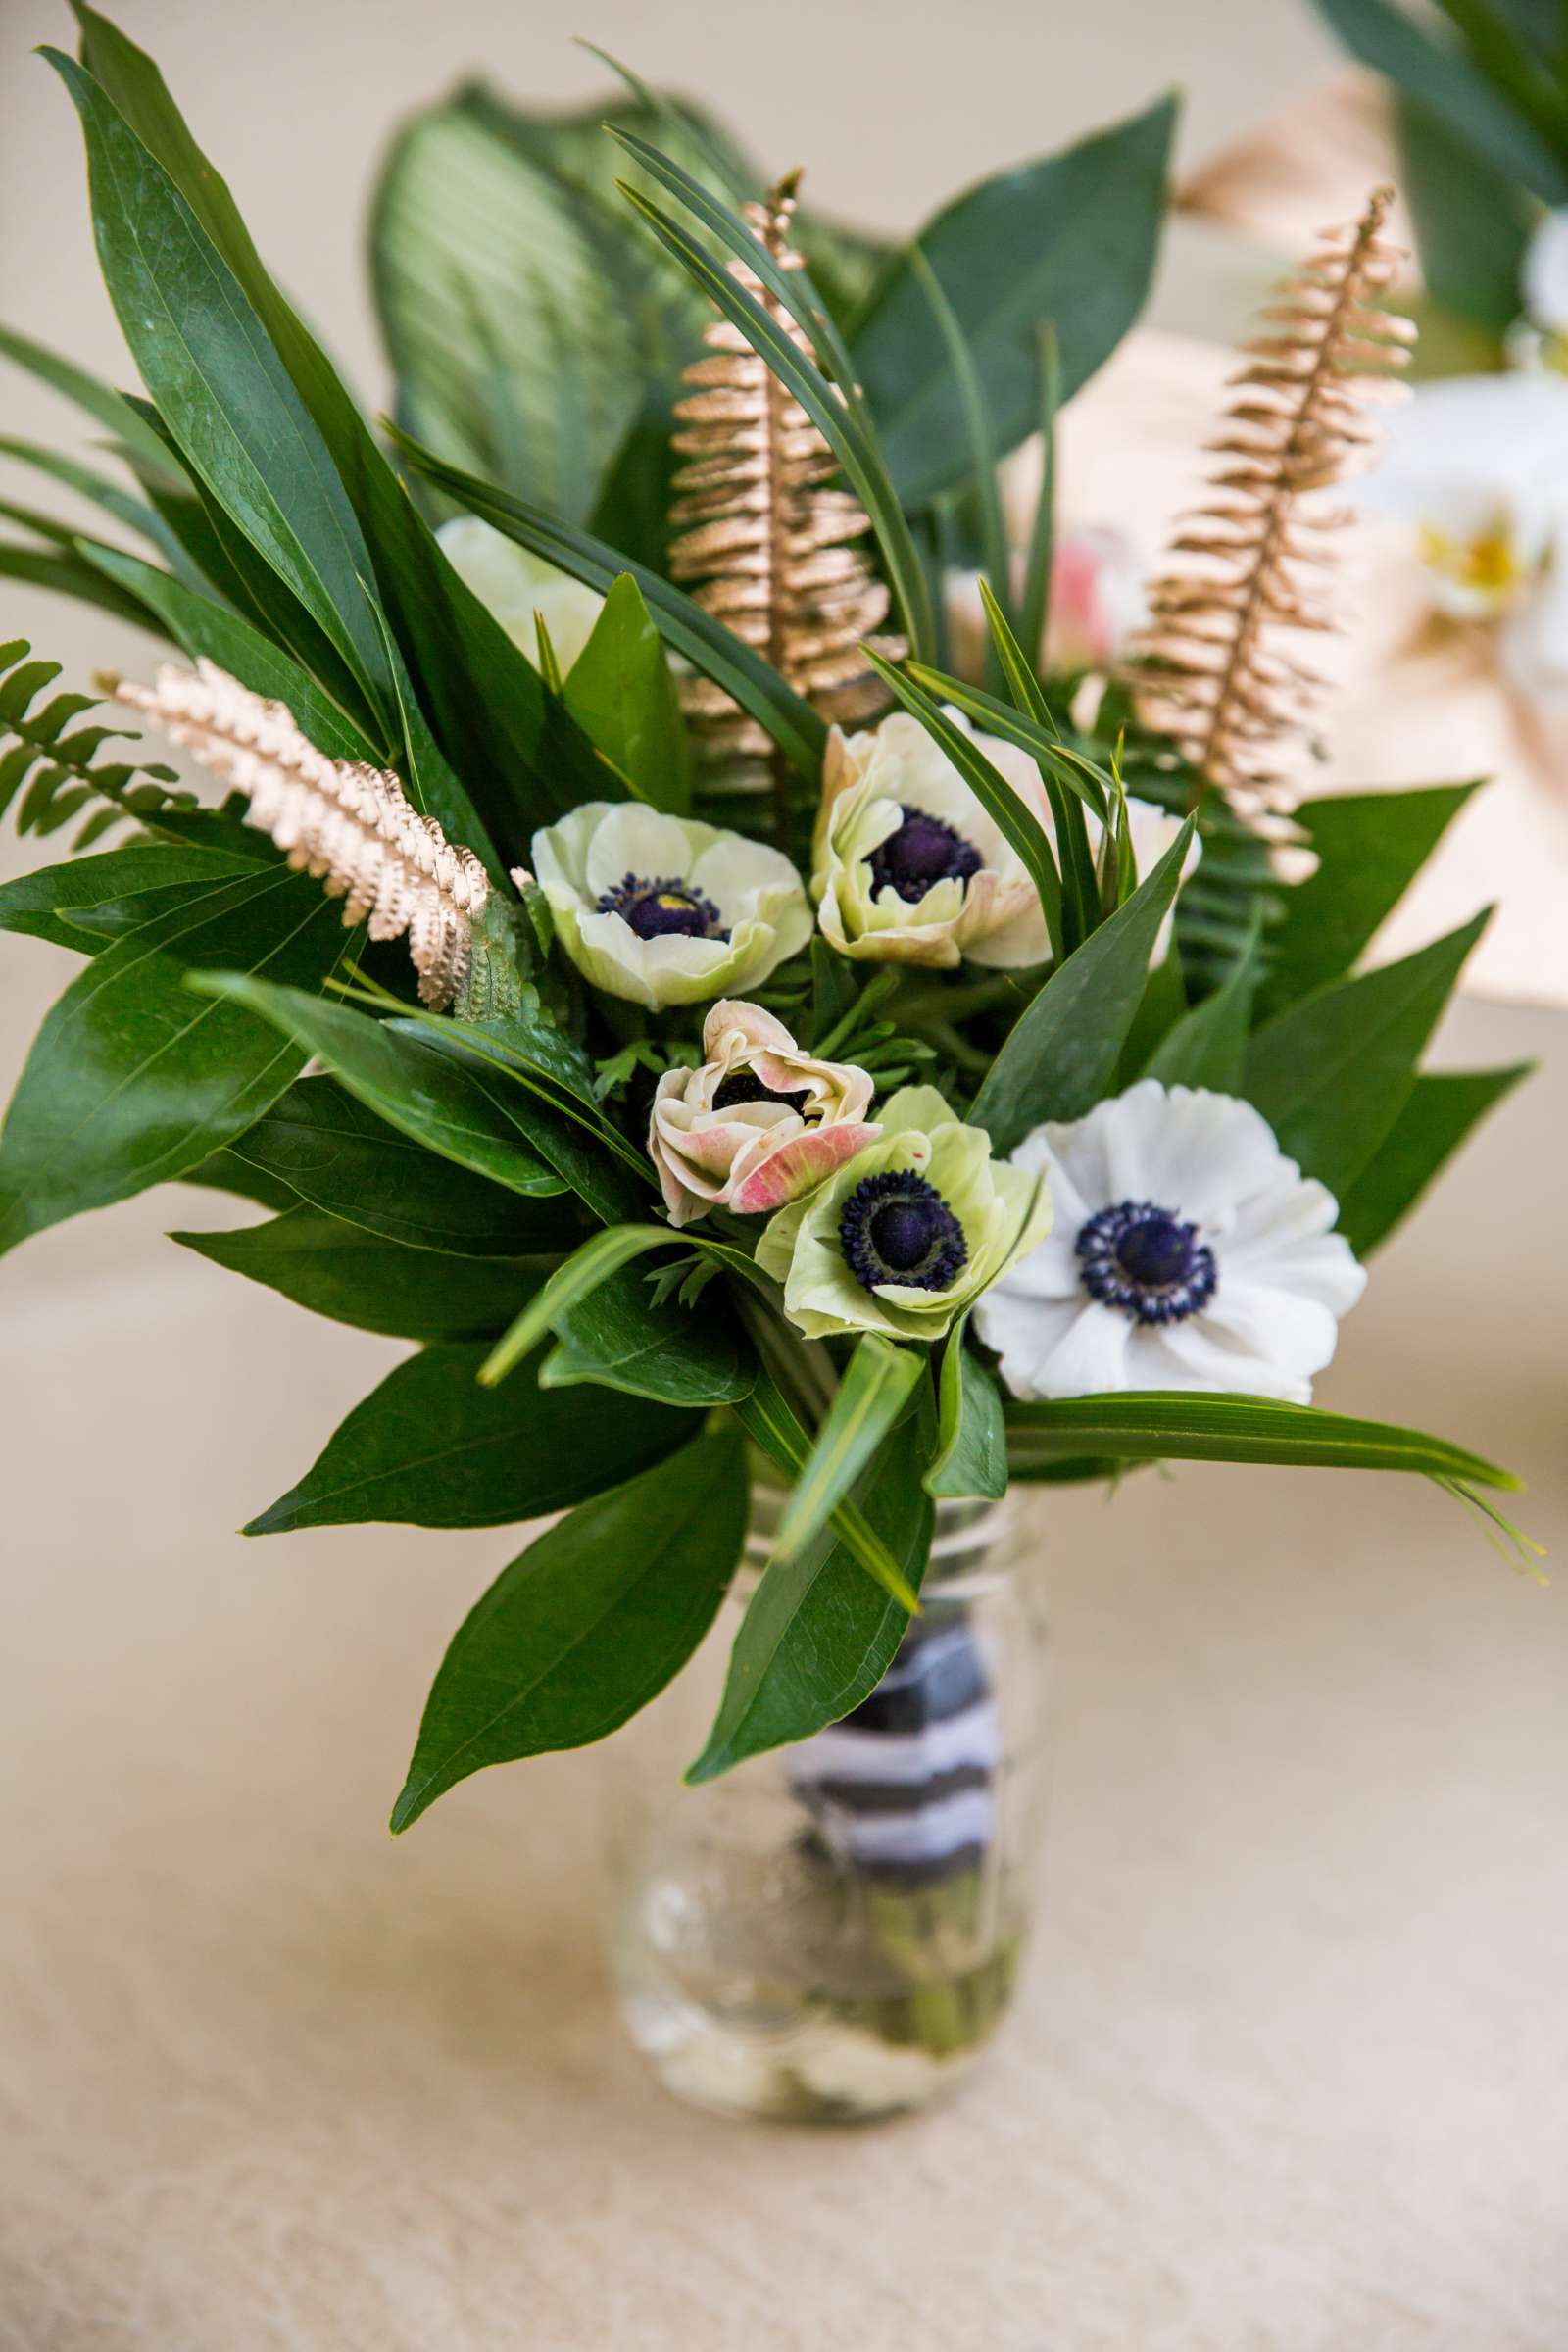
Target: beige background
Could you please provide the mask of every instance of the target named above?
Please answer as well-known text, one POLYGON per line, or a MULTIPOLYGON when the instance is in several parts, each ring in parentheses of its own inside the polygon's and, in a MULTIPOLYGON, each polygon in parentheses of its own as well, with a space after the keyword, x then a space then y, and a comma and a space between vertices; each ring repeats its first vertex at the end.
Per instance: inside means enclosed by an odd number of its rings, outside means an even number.
MULTIPOLYGON (((617 2041, 597 1969, 592 1766, 570 1758, 482 1778, 395 1845, 381 1828, 440 1643, 515 1540, 341 1530, 250 1547, 226 1531, 288 1483, 398 1349, 310 1319, 159 1241, 160 1228, 231 1213, 173 1190, 38 1239, 0 1268, 0 2347, 5 2352, 575 2352, 585 2346, 971 2352, 1557 2352, 1568 2339, 1568 1900, 1561 1825, 1568 1757, 1568 1649, 1560 1595, 1510 1576, 1456 1510, 1428 1490, 1345 1476, 1200 1470, 1053 1506, 1037 1529, 1057 1624, 1057 1771, 1049 1899, 1023 2014, 985 2082, 928 2120, 845 2139, 718 2125, 663 2100, 617 2041)), ((893 226, 967 176, 1187 80, 1200 151, 1295 87, 1328 56, 1303 4, 1102 0, 1093 8, 710 8, 599 6, 582 30, 711 97, 778 163, 809 157, 822 198, 893 226)), ((124 19, 160 55, 272 260, 365 387, 379 387, 358 259, 360 210, 384 124, 468 65, 540 95, 594 87, 554 8, 143 4, 124 19)), ((1567 1527, 1560 1170, 1568 1093, 1558 1019, 1470 1003, 1444 1038, 1450 1059, 1554 1056, 1379 1267, 1321 1400, 1446 1429, 1529 1472, 1528 1523, 1560 1545, 1567 1527)), ((25 44, 62 35, 63 8, 11 0, 0 23, 0 315, 113 369, 116 337, 93 273, 71 110, 25 44)), ((31 942, 0 941, 0 1083, 71 962, 31 942)), ((0 591, 0 614, 78 669, 148 649, 96 617, 0 591)), ((57 431, 64 414, 8 376, 3 430, 57 431)))

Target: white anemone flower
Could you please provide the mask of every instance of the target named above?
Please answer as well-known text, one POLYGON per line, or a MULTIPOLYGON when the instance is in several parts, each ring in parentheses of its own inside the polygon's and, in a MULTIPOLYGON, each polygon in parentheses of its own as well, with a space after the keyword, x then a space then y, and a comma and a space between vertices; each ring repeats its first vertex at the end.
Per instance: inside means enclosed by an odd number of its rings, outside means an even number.
POLYGON ((606 993, 653 1008, 743 995, 808 943, 813 925, 804 887, 792 863, 777 851, 699 820, 675 817, 635 802, 586 802, 532 838, 533 865, 564 951, 588 981, 606 993))
POLYGON ((603 596, 528 551, 478 516, 459 515, 441 525, 436 537, 458 575, 492 614, 532 664, 538 666, 538 620, 542 620, 564 675, 569 670, 584 648, 604 607, 603 596))
POLYGON ((1196 1390, 1242 1393, 1307 1403, 1313 1377, 1334 1355, 1338 1320, 1360 1297, 1366 1278, 1344 1238, 1331 1231, 1339 1211, 1333 1196, 1284 1155, 1256 1108, 1227 1096, 1144 1080, 1077 1121, 1038 1126, 1013 1152, 1013 1165, 1046 1178, 1056 1206, 1054 1229, 978 1299, 974 1321, 1013 1396, 1033 1400, 1127 1390, 1196 1390))

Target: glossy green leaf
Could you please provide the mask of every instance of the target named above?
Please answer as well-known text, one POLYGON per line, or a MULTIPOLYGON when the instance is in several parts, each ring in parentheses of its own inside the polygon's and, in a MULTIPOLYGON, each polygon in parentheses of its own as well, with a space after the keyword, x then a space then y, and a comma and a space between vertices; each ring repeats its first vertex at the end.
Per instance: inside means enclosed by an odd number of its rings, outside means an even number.
POLYGON ((671 1226, 638 1225, 609 1227, 583 1242, 522 1309, 483 1365, 480 1377, 485 1386, 499 1383, 526 1356, 577 1302, 590 1297, 599 1285, 636 1258, 656 1249, 682 1245, 682 1236, 671 1226))
POLYGON ((540 1391, 531 1374, 488 1391, 476 1383, 487 1345, 434 1345, 399 1365, 342 1423, 305 1478, 245 1527, 251 1536, 308 1527, 374 1521, 456 1528, 509 1524, 569 1507, 663 1459, 688 1440, 694 1427, 690 1416, 662 1404, 627 1397, 611 1413, 590 1390, 540 1391))
POLYGON ((81 117, 87 143, 95 232, 106 282, 139 370, 181 452, 217 500, 320 626, 370 697, 385 710, 388 688, 382 645, 362 582, 372 573, 370 558, 320 433, 305 409, 243 288, 157 163, 89 74, 56 50, 43 53, 64 79, 81 117))
POLYGON ((634 577, 622 572, 612 584, 599 620, 565 679, 565 705, 590 742, 636 790, 639 796, 657 808, 681 813, 688 806, 690 781, 687 735, 678 694, 662 643, 634 577))
POLYGON ((927 1494, 940 1497, 1000 1499, 1008 1490, 1006 1436, 1002 1401, 994 1375, 964 1344, 966 1316, 955 1326, 943 1353, 940 1377, 938 1450, 923 1479, 927 1494))
POLYGON ((1254 925, 1252 941, 1221 987, 1175 1019, 1162 1035, 1140 1074, 1170 1086, 1180 1085, 1235 1095, 1243 1084, 1258 971, 1257 929, 1254 925))
POLYGON ((1047 641, 1056 529, 1056 422, 1061 401, 1059 341, 1053 321, 1046 320, 1037 329, 1040 380, 1041 479, 1026 551, 1024 583, 1020 608, 1019 632, 1023 644, 1043 665, 1047 641))
POLYGON ((694 1651, 713 1619, 738 1556, 745 1530, 747 1491, 743 1450, 732 1433, 703 1437, 659 1467, 573 1511, 502 1572, 455 1636, 430 1692, 406 1783, 392 1813, 393 1831, 405 1830, 439 1795, 482 1767, 589 1742, 610 1734, 663 1688, 694 1651))
MULTIPOLYGON (((982 380, 998 446, 1005 453, 1040 423, 1038 327, 1054 320, 1059 344, 1059 400, 1070 400, 1111 352, 1135 319, 1149 292, 1164 214, 1166 170, 1176 107, 1170 99, 1057 155, 1003 172, 951 202, 919 232, 917 241, 951 302, 982 380)), ((885 275, 854 339, 853 352, 900 494, 907 506, 918 506, 961 479, 967 459, 959 390, 946 346, 906 260, 885 275)))
POLYGON ((1406 1471, 1513 1491, 1520 1483, 1512 1474, 1445 1440, 1403 1428, 1249 1396, 1199 1393, 1127 1392, 1027 1405, 1007 1403, 1008 1442, 1022 1460, 1099 1453, 1121 1460, 1184 1459, 1406 1471))
POLYGON ((1432 35, 1395 0, 1316 0, 1319 11, 1356 60, 1383 75, 1511 179, 1521 180, 1544 203, 1555 205, 1568 201, 1568 165, 1462 52, 1432 35))
POLYGON ((219 1265, 273 1290, 297 1305, 338 1321, 379 1334, 421 1341, 485 1337, 501 1328, 544 1280, 544 1269, 502 1258, 455 1258, 421 1248, 407 1248, 300 1203, 268 1223, 226 1232, 172 1232, 170 1238, 219 1265))
POLYGON ((479 1074, 418 1034, 409 1034, 335 1003, 277 985, 204 971, 192 983, 247 1008, 321 1060, 367 1107, 419 1145, 513 1191, 535 1196, 561 1193, 564 1181, 541 1154, 522 1121, 482 1083, 479 1074))
POLYGON ((798 1556, 821 1532, 897 1423, 925 1368, 919 1351, 893 1344, 875 1333, 865 1333, 857 1344, 781 1517, 773 1556, 781 1560, 798 1556))
MULTIPOLYGON (((761 1370, 747 1396, 734 1405, 736 1416, 749 1438, 788 1483, 793 1483, 810 1458, 810 1439, 769 1371, 761 1370)), ((917 1605, 917 1596, 893 1554, 854 1502, 840 1502, 831 1515, 831 1527, 860 1567, 890 1593, 906 1613, 917 1605)))
POLYGON ((1482 1072, 1445 1072, 1420 1075, 1376 1153, 1341 1197, 1338 1226, 1359 1257, 1368 1255, 1402 1220, 1476 1125, 1536 1066, 1528 1062, 1482 1072))
POLYGON ((184 984, 191 964, 220 966, 228 979, 265 973, 282 983, 318 983, 331 972, 348 943, 339 908, 311 878, 279 865, 250 868, 230 880, 191 883, 186 904, 112 942, 79 976, 48 1014, 31 1050, 0 1135, 0 1250, 68 1216, 122 1199, 193 1166, 247 1128, 296 1076, 305 1054, 237 1003, 198 999, 184 984))
POLYGON ((756 1361, 718 1286, 709 1286, 692 1308, 670 1300, 656 1304, 642 1270, 628 1266, 565 1309, 557 1324, 562 1343, 545 1358, 539 1377, 542 1389, 590 1383, 685 1406, 708 1407, 740 1401, 750 1395, 757 1373, 756 1361))
POLYGON ((230 1149, 244 1165, 283 1186, 288 1196, 384 1239, 431 1251, 492 1259, 562 1251, 573 1248, 582 1235, 581 1212, 568 1198, 538 1199, 520 1195, 425 1147, 377 1115, 333 1078, 320 1076, 298 1080, 230 1149))
POLYGON ((228 880, 265 862, 261 858, 247 858, 225 850, 139 846, 118 849, 32 871, 0 886, 0 930, 33 935, 92 956, 105 944, 104 934, 73 924, 72 917, 109 903, 134 902, 151 892, 202 882, 228 880))
POLYGON ((74 552, 0 541, 0 578, 11 578, 85 604, 156 634, 161 634, 155 614, 138 599, 107 578, 95 560, 107 550, 83 538, 74 552))
POLYGON ((1155 938, 1176 894, 1193 830, 1190 817, 1175 842, 1131 899, 1065 960, 1029 1003, 983 1081, 968 1117, 988 1129, 997 1152, 1009 1152, 1030 1129, 1042 1121, 1083 1117, 1102 1097, 1111 1077, 1146 988, 1155 938))
POLYGON ((1247 1054, 1244 1091, 1272 1126, 1283 1151, 1339 1198, 1370 1162, 1400 1112, 1415 1080, 1415 1065, 1489 917, 1489 909, 1463 927, 1400 961, 1333 985, 1280 1014, 1254 1034, 1247 1054))
POLYGON ((137 461, 156 473, 167 473, 169 461, 156 435, 149 430, 125 397, 74 362, 11 328, 0 326, 0 354, 72 401, 122 442, 137 461))
POLYGON ((1264 1019, 1351 969, 1477 788, 1473 783, 1403 791, 1336 795, 1303 803, 1293 814, 1319 861, 1309 878, 1278 893, 1279 920, 1270 930, 1266 969, 1258 993, 1258 1015, 1264 1019))
MULTIPOLYGON (((751 1597, 733 1647, 721 1703, 704 1748, 685 1776, 697 1785, 713 1779, 749 1757, 810 1736, 846 1715, 872 1692, 892 1662, 910 1620, 905 1608, 869 1580, 845 1544, 824 1533, 793 1559, 770 1562, 751 1597)), ((912 1416, 889 1440, 860 1500, 864 1515, 911 1592, 917 1593, 925 1572, 933 1523, 933 1505, 921 1483, 918 1425, 912 1416)))
POLYGON ((607 595, 618 577, 630 572, 666 645, 720 686, 770 735, 803 777, 817 784, 827 736, 825 724, 769 664, 692 599, 642 565, 630 564, 615 549, 450 465, 404 433, 393 431, 397 446, 415 471, 525 548, 607 595))
POLYGON ((532 829, 592 792, 593 756, 566 715, 550 706, 537 673, 492 616, 458 577, 374 440, 349 391, 265 270, 222 177, 194 141, 153 62, 106 19, 77 2, 85 61, 126 122, 162 167, 246 294, 324 442, 374 561, 373 582, 409 668, 420 706, 507 864, 525 858, 532 829))

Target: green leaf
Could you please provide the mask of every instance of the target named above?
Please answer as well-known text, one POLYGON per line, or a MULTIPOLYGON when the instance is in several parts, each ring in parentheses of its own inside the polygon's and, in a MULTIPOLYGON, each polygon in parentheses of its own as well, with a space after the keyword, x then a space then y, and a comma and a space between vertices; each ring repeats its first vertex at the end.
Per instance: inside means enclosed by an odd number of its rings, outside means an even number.
POLYGON ((96 559, 107 551, 94 542, 81 539, 75 553, 0 541, 0 577, 8 577, 84 603, 157 635, 156 617, 137 600, 105 577, 96 559))
POLYGON ((1445 1072, 1420 1075, 1376 1153, 1341 1197, 1338 1227, 1358 1256, 1366 1256, 1394 1231, 1477 1123, 1536 1067, 1528 1062, 1494 1070, 1469 1073, 1445 1072))
POLYGON ((172 1232, 170 1238, 217 1264, 273 1290, 299 1306, 361 1329, 412 1340, 466 1339, 496 1332, 542 1282, 543 1271, 508 1258, 454 1258, 423 1248, 407 1248, 300 1203, 268 1223, 223 1233, 172 1232))
POLYGON ((1189 817, 1173 845, 1134 895, 1063 962, 1029 1003, 985 1078, 968 1116, 988 1130, 998 1153, 1008 1153, 1037 1123, 1082 1117, 1105 1092, 1145 991, 1157 933, 1176 894, 1194 827, 1189 817))
POLYGON ((598 1285, 640 1255, 660 1247, 681 1246, 683 1237, 670 1226, 638 1225, 610 1227, 586 1240, 526 1304, 487 1359, 478 1377, 485 1386, 498 1385, 559 1323, 570 1307, 591 1295, 598 1285))
POLYGON ((1518 181, 1424 109, 1396 93, 1396 120, 1403 164, 1402 184, 1415 223, 1423 279, 1435 302, 1502 339, 1520 313, 1521 264, 1529 232, 1528 205, 1518 181))
MULTIPOLYGON (((854 1710, 881 1682, 909 1625, 907 1611, 868 1579, 845 1543, 823 1535, 793 1559, 769 1563, 752 1595, 733 1647, 722 1701, 703 1751, 685 1775, 690 1784, 710 1781, 749 1757, 808 1737, 854 1710)), ((921 1481, 918 1423, 912 1415, 890 1439, 862 1497, 865 1518, 910 1591, 917 1593, 927 1565, 934 1512, 921 1481)))
POLYGON ((615 579, 589 639, 571 668, 564 685, 565 706, 590 741, 651 805, 680 813, 688 807, 690 779, 687 735, 678 695, 662 644, 635 579, 625 571, 615 579))
POLYGON ((10 360, 72 401, 122 442, 135 460, 157 474, 167 474, 169 461, 156 434, 149 429, 126 398, 74 363, 15 330, 0 326, 0 356, 10 360))
POLYGON ((1235 1095, 1243 1084, 1258 968, 1257 944, 1260 929, 1254 924, 1251 942, 1220 988, 1175 1020, 1158 1042, 1140 1075, 1158 1080, 1167 1087, 1180 1085, 1235 1095))
POLYGON ((1050 612, 1055 537, 1056 466, 1056 421, 1061 404, 1059 343, 1054 323, 1047 320, 1037 330, 1040 377, 1041 481, 1027 548, 1019 626, 1020 637, 1037 663, 1044 664, 1050 612))
POLYGON ((324 443, 238 281, 163 171, 90 74, 60 52, 42 52, 64 80, 82 120, 87 144, 95 233, 106 282, 138 368, 181 452, 217 500, 320 626, 384 717, 389 690, 382 644, 362 584, 373 567, 324 443))
MULTIPOLYGON (((947 205, 916 238, 952 305, 983 383, 999 449, 1008 451, 1040 423, 1038 324, 1054 320, 1060 349, 1060 401, 1069 400, 1106 359, 1139 314, 1149 291, 1163 219, 1167 163, 1176 104, 1170 99, 1057 155, 999 173, 947 205)), ((918 507, 963 478, 967 452, 958 387, 950 357, 906 258, 885 275, 854 339, 853 356, 882 432, 889 467, 906 506, 918 507)))
POLYGON ((627 1267, 567 1308, 558 1323, 562 1342, 545 1359, 538 1378, 543 1389, 590 1383, 689 1407, 708 1407, 744 1400, 756 1383, 757 1364, 721 1296, 706 1291, 698 1307, 655 1303, 644 1277, 627 1267))
POLYGON ((451 466, 401 431, 389 427, 396 444, 415 471, 525 548, 607 595, 618 577, 630 574, 666 645, 720 686, 769 734, 801 775, 817 784, 826 743, 826 725, 768 663, 691 598, 587 533, 451 466))
POLYGON ((998 463, 985 392, 973 355, 942 285, 917 242, 908 249, 907 262, 932 312, 957 390, 970 458, 966 490, 977 510, 982 568, 1004 605, 1010 602, 1011 556, 1000 489, 998 463))
POLYGON ((1059 943, 1062 887, 1048 835, 1019 793, 986 757, 970 734, 955 723, 925 690, 867 646, 864 657, 906 710, 914 716, 965 781, 1019 858, 1041 899, 1051 939, 1059 943))
MULTIPOLYGON (((759 1374, 749 1395, 733 1406, 738 1420, 753 1444, 769 1459, 787 1482, 793 1482, 806 1467, 811 1448, 809 1438, 771 1375, 764 1369, 759 1374)), ((854 1502, 840 1502, 831 1514, 831 1526, 860 1566, 899 1601, 906 1614, 917 1605, 917 1596, 888 1548, 854 1502)))
POLYGON ((293 989, 223 973, 195 973, 192 984, 244 1007, 288 1036, 304 1053, 318 1056, 364 1105, 416 1143, 516 1193, 532 1196, 559 1194, 565 1182, 541 1154, 522 1120, 480 1082, 482 1076, 424 1037, 293 989))
POLYGON ((1006 1435, 1001 1398, 994 1376, 963 1343, 967 1316, 956 1324, 944 1350, 940 1376, 938 1451, 923 1479, 927 1494, 941 1497, 1001 1499, 1008 1486, 1006 1435))
POLYGON ((611 1414, 589 1391, 541 1392, 530 1375, 487 1391, 476 1384, 487 1344, 429 1347, 397 1367, 343 1422, 306 1477, 245 1527, 250 1536, 370 1521, 449 1528, 506 1525, 566 1508, 666 1457, 692 1435, 691 1417, 662 1404, 628 1398, 611 1414))
POLYGON ((1520 1483, 1512 1474, 1445 1440, 1403 1428, 1253 1397, 1200 1393, 1127 1392, 1027 1405, 1006 1405, 1009 1443, 1023 1462, 1094 1452, 1123 1460, 1184 1459, 1406 1471, 1516 1491, 1520 1483))
POLYGON ((1406 99, 1412 99, 1510 180, 1522 180, 1543 201, 1553 206, 1568 201, 1568 167, 1498 90, 1459 51, 1429 36, 1411 16, 1388 0, 1317 0, 1319 11, 1355 59, 1388 78, 1406 99))
POLYGON ((104 18, 75 1, 87 65, 133 130, 156 158, 248 297, 328 450, 374 562, 373 581, 409 669, 419 705, 508 865, 525 855, 533 828, 592 794, 593 757, 566 715, 550 705, 537 672, 455 572, 391 468, 333 367, 270 279, 221 176, 192 138, 153 62, 104 18))
POLYGON ((225 880, 254 869, 261 858, 248 859, 225 850, 142 846, 123 848, 39 869, 0 886, 0 929, 32 935, 91 956, 105 944, 103 933, 76 927, 70 918, 109 903, 134 903, 150 892, 201 882, 225 880))
POLYGON ((1349 971, 1478 786, 1467 784, 1395 792, 1336 795, 1302 804, 1293 814, 1320 862, 1307 880, 1278 893, 1279 920, 1270 930, 1266 970, 1258 994, 1259 1017, 1266 1019, 1307 994, 1349 971))
POLYGON ((1254 1034, 1247 1054, 1244 1092, 1269 1122, 1284 1152, 1340 1198, 1372 1159, 1411 1092, 1417 1061, 1456 983, 1461 969, 1489 919, 1490 908, 1463 927, 1400 961, 1333 985, 1280 1014, 1254 1034))
POLYGON ((1109 773, 1060 737, 1037 680, 1033 682, 1034 704, 1042 715, 1034 716, 962 680, 913 661, 907 664, 907 674, 940 704, 953 704, 981 730, 1028 752, 1103 823, 1109 819, 1112 794, 1109 773))
POLYGON ((580 1212, 567 1198, 524 1198, 436 1153, 388 1124, 329 1076, 299 1080, 229 1149, 241 1164, 282 1188, 288 1203, 300 1200, 368 1233, 426 1250, 488 1259, 556 1252, 574 1247, 581 1234, 580 1212))
POLYGON ((857 1343, 832 1402, 818 1428, 812 1447, 782 1514, 772 1556, 779 1561, 795 1557, 818 1536, 900 1418, 924 1369, 918 1352, 894 1345, 875 1333, 864 1333, 857 1343))
POLYGON ((339 908, 309 876, 267 865, 222 881, 191 884, 186 904, 113 941, 76 979, 47 1016, 29 1054, 0 1137, 0 1250, 68 1216, 125 1198, 193 1166, 245 1130, 297 1075, 305 1055, 238 1004, 197 1000, 183 984, 189 964, 221 965, 226 979, 265 972, 282 982, 319 983, 333 969, 348 943, 339 908))
POLYGON ((731 1433, 703 1437, 668 1461, 576 1510, 507 1568, 466 1620, 449 1647, 429 1695, 404 1788, 393 1810, 391 1827, 401 1832, 445 1790, 483 1767, 593 1741, 614 1730, 667 1684, 699 1644, 716 1613, 745 1537, 747 1492, 743 1449, 731 1433))

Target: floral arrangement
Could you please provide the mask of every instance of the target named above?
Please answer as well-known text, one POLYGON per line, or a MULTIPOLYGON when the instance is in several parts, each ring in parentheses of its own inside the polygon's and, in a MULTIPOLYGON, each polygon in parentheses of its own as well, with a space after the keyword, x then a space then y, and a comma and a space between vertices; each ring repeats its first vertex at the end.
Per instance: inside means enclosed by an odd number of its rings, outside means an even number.
POLYGON ((1424 286, 1419 299, 1432 375, 1395 428, 1387 459, 1363 486, 1364 504, 1409 524, 1438 629, 1493 636, 1502 675, 1519 694, 1559 705, 1568 690, 1568 554, 1560 484, 1568 455, 1568 109, 1563 100, 1561 18, 1552 7, 1480 7, 1445 0, 1429 20, 1387 0, 1316 0, 1320 10, 1355 59, 1387 78, 1402 188, 1414 224, 1424 286))
POLYGON ((14 507, 0 568, 136 621, 178 655, 103 691, 172 739, 221 793, 199 799, 17 643, 0 650, 0 800, 27 835, 77 823, 73 855, 0 890, 0 922, 86 958, 33 1044, 0 1138, 0 1246, 170 1178, 224 1190, 270 1212, 237 1231, 175 1238, 315 1311, 417 1343, 249 1533, 374 1520, 467 1528, 567 1516, 507 1567, 459 1631, 434 1685, 394 1826, 482 1765, 600 1739, 661 1690, 704 1637, 738 1561, 754 1477, 789 1491, 734 1652, 722 1766, 829 1725, 892 1661, 918 1601, 938 1499, 999 1496, 1012 1480, 1112 1479, 1151 1459, 1339 1465, 1421 1473, 1489 1515, 1509 1475, 1448 1441, 1316 1410, 1309 1398, 1373 1252, 1517 1071, 1430 1074, 1418 1065, 1483 918, 1398 963, 1363 969, 1362 952, 1465 798, 1466 787, 1298 801, 1287 752, 1310 694, 1294 639, 1323 624, 1314 503, 1363 440, 1363 398, 1402 357, 1404 332, 1381 308, 1384 201, 1309 260, 1248 349, 1207 512, 1181 524, 1143 634, 1106 672, 1103 634, 1052 622, 1058 581, 1087 620, 1083 541, 1056 562, 1052 423, 1139 311, 1160 231, 1169 106, 967 191, 898 252, 805 215, 694 112, 638 86, 612 121, 524 118, 468 89, 400 134, 378 199, 373 253, 400 417, 380 440, 274 282, 149 58, 82 4, 80 59, 45 52, 82 120, 101 264, 146 394, 121 394, 15 332, 0 343, 107 429, 122 481, 50 450, 10 446, 140 537, 141 552, 14 507), (996 466, 1031 432, 1045 434, 1044 491, 1027 547, 1005 544, 996 466), (954 647, 952 583, 966 580, 987 625, 967 662, 954 647))

